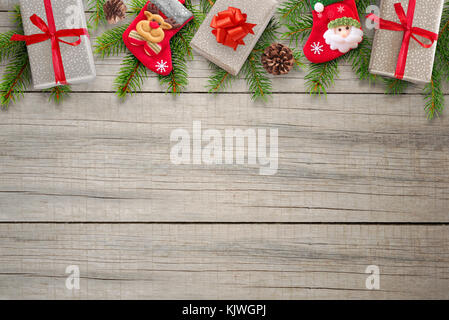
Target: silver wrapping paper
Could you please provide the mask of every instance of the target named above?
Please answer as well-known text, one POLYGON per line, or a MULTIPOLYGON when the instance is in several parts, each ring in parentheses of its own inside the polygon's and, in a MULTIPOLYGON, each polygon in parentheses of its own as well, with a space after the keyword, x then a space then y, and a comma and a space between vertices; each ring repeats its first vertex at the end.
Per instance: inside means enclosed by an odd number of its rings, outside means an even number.
MULTIPOLYGON (((373 42, 373 46, 369 70, 371 73, 395 78, 394 77, 398 60, 398 56, 402 45, 403 32, 386 30, 376 30, 373 42)), ((415 83, 429 83, 431 80, 435 54, 437 44, 436 43, 430 48, 424 48, 411 38, 403 80, 409 81, 415 83)), ((444 0, 417 0, 416 3, 413 26, 418 27, 434 32, 438 34, 441 18, 443 8, 444 0)), ((399 20, 394 8, 394 4, 400 2, 407 14, 409 0, 382 0, 380 6, 380 18, 399 23, 399 20)), ((429 40, 423 40, 427 43, 429 40)))
MULTIPOLYGON (((81 83, 90 81, 94 79, 96 75, 94 60, 90 41, 88 36, 81 36, 81 44, 76 47, 60 43, 60 47, 63 64, 66 77, 68 83, 73 84, 81 83)), ((34 89, 43 89, 52 87, 56 85, 52 59, 51 42, 49 40, 28 46, 28 51, 33 81, 34 89)), ((87 28, 83 2, 82 0, 52 0, 53 13, 57 30, 63 29, 82 28, 87 28)), ((42 33, 41 30, 31 23, 30 18, 33 14, 37 14, 41 18, 47 23, 47 18, 43 0, 20 0, 20 6, 25 35, 42 33)), ((69 37, 61 39, 69 42, 76 41, 75 37, 69 37)))
POLYGON ((192 40, 191 44, 194 49, 206 58, 228 72, 233 75, 237 75, 257 42, 271 19, 278 4, 277 0, 217 0, 192 40), (212 19, 217 13, 228 9, 229 6, 239 8, 244 13, 248 14, 247 22, 257 24, 254 28, 254 35, 249 34, 243 39, 246 45, 240 45, 235 52, 233 48, 231 48, 217 42, 210 26, 212 19))
POLYGON ((160 11, 168 18, 173 18, 176 22, 176 23, 181 25, 191 18, 193 14, 177 0, 151 0, 151 4, 152 3, 157 6, 160 11))

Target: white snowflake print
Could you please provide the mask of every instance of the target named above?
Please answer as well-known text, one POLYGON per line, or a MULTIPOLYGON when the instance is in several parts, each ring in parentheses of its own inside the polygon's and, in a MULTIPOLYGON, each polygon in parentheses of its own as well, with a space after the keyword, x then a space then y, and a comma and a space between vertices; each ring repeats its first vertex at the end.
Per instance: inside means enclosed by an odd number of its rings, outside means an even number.
POLYGON ((345 9, 341 4, 338 8, 337 6, 337 10, 339 13, 343 13, 345 10, 345 9))
POLYGON ((320 17, 320 20, 323 16, 322 13, 318 13, 317 15, 319 19, 320 17))
POLYGON ((320 42, 313 42, 313 44, 311 46, 311 50, 316 56, 316 54, 320 55, 323 50, 323 45, 320 44, 320 42))
POLYGON ((166 72, 167 68, 168 70, 168 65, 166 61, 162 60, 158 62, 157 62, 155 67, 157 68, 157 72, 166 72))

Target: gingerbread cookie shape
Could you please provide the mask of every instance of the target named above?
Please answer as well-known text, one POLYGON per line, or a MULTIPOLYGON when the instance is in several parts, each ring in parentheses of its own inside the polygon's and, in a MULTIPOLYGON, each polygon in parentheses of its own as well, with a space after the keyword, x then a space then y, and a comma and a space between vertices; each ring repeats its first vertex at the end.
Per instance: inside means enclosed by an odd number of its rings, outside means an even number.
POLYGON ((184 26, 193 19, 193 14, 183 6, 185 0, 152 0, 147 3, 136 18, 130 25, 123 35, 123 40, 126 46, 138 60, 142 62, 146 67, 156 73, 163 75, 168 75, 173 69, 170 44, 170 39, 184 26))

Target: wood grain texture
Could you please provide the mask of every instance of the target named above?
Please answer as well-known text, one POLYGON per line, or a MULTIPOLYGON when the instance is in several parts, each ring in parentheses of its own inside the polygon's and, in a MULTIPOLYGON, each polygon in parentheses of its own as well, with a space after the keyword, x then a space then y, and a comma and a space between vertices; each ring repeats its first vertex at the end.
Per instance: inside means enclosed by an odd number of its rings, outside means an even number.
POLYGON ((392 226, 317 226, 241 225, 39 225, 38 231, 34 225, 1 224, 0 229, 0 298, 43 298, 162 299, 283 299, 346 298, 359 299, 420 298, 447 299, 449 283, 448 226, 434 227, 392 226), (79 265, 81 278, 80 291, 72 291, 65 288, 67 265, 79 265), (367 290, 365 269, 370 265, 378 265, 381 274, 379 291, 367 290))

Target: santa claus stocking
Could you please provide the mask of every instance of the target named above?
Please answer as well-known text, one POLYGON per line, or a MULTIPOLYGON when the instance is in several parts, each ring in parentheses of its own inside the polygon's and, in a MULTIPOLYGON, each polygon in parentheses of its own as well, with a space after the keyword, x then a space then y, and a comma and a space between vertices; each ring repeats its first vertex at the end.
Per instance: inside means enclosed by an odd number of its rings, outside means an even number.
POLYGON ((146 67, 155 72, 162 75, 168 75, 173 70, 170 43, 170 39, 193 18, 193 14, 183 6, 185 0, 152 0, 145 6, 123 35, 123 39, 125 44, 138 60, 142 62, 146 67))
POLYGON ((353 49, 357 48, 363 37, 363 33, 355 2, 355 0, 311 0, 313 19, 313 25, 311 34, 303 49, 305 55, 308 60, 314 63, 321 63, 333 60, 339 57, 353 49))

